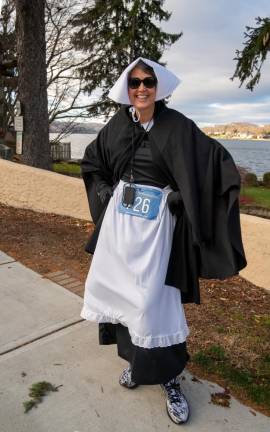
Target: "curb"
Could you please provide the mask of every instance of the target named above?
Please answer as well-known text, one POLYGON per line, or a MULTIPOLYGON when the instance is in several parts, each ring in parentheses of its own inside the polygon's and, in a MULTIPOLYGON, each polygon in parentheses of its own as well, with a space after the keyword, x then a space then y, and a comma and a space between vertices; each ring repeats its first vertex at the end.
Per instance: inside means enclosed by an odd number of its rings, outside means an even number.
POLYGON ((46 278, 59 285, 67 289, 73 293, 81 297, 83 297, 84 293, 84 284, 80 281, 74 278, 69 276, 65 271, 55 271, 57 272, 52 272, 42 275, 43 278, 46 278))
POLYGON ((260 217, 267 219, 270 219, 270 210, 264 207, 245 206, 244 207, 240 207, 240 213, 247 214, 260 217))

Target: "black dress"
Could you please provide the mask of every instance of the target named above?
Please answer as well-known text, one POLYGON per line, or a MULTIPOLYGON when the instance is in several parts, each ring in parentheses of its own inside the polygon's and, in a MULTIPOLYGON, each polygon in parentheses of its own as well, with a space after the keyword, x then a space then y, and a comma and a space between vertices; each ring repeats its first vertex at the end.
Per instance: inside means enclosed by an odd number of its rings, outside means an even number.
MULTIPOLYGON (((156 384, 165 383, 182 372, 189 358, 185 342, 166 347, 150 348, 144 348, 133 344, 127 327, 119 324, 104 323, 106 324, 99 324, 100 340, 100 344, 106 344, 107 339, 109 344, 116 343, 119 356, 130 363, 132 374, 132 380, 138 384, 156 384)), ((147 134, 146 133, 141 144, 135 152, 133 168, 134 182, 136 183, 154 186, 162 188, 169 184, 168 179, 164 173, 160 171, 158 167, 153 164, 152 156, 147 134)), ((130 177, 130 162, 126 168, 121 180, 128 182, 130 177)))
MULTIPOLYGON (((182 303, 200 303, 199 277, 209 279, 224 279, 237 274, 247 265, 241 235, 239 204, 239 196, 241 184, 241 178, 231 155, 220 143, 204 134, 193 121, 181 113, 167 107, 161 100, 155 103, 154 124, 149 134, 149 141, 155 166, 151 165, 150 170, 158 167, 161 171, 151 179, 171 186, 174 192, 181 193, 181 214, 177 219, 173 234, 173 239, 165 283, 180 290, 182 303), (163 176, 159 177, 162 172, 166 177, 166 183, 163 176)), ((94 254, 100 230, 109 200, 101 200, 97 189, 96 174, 111 188, 117 187, 119 180, 124 178, 125 166, 131 158, 132 138, 134 134, 134 124, 129 116, 128 107, 123 105, 102 130, 94 141, 88 145, 81 163, 82 176, 86 189, 90 212, 95 224, 95 229, 85 247, 85 251, 94 254)), ((121 326, 106 323, 99 325, 99 337, 102 344, 117 344, 119 355, 132 363, 133 369, 133 377, 139 383, 155 384, 164 381, 172 375, 180 373, 189 357, 187 353, 185 344, 163 348, 144 349, 130 345, 128 334, 121 326), (148 363, 148 353, 152 359, 148 363), (149 371, 153 369, 154 377, 149 371)), ((142 128, 136 123, 135 148, 143 133, 142 128)), ((170 193, 167 198, 169 203, 170 193)))

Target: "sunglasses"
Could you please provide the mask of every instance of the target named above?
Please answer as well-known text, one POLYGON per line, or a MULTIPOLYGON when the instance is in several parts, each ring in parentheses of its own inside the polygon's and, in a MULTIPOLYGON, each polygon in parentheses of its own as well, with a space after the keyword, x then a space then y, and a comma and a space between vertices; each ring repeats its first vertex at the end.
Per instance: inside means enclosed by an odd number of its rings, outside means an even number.
POLYGON ((128 84, 129 88, 133 89, 137 89, 140 87, 141 83, 143 83, 145 87, 150 89, 155 87, 157 83, 157 79, 153 77, 147 77, 142 80, 139 78, 135 77, 131 78, 128 78, 128 84))

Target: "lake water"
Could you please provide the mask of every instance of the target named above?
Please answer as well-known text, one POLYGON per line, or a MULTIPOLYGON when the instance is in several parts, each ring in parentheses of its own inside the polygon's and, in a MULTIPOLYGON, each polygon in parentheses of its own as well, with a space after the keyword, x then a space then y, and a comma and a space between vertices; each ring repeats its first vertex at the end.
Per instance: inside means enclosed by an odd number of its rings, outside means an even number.
MULTIPOLYGON (((218 139, 221 143, 231 154, 236 164, 242 167, 244 167, 253 172, 260 178, 266 171, 270 171, 270 141, 244 140, 228 140, 218 139)), ((67 142, 71 142, 71 157, 74 159, 80 159, 82 158, 86 147, 91 141, 95 139, 96 134, 73 134, 63 140, 67 142)), ((52 139, 56 134, 50 134, 52 139)))
POLYGON ((265 141, 255 140, 224 140, 220 139, 219 141, 231 154, 235 161, 236 165, 247 168, 258 176, 258 178, 262 178, 263 174, 268 171, 270 173, 270 140, 265 141))

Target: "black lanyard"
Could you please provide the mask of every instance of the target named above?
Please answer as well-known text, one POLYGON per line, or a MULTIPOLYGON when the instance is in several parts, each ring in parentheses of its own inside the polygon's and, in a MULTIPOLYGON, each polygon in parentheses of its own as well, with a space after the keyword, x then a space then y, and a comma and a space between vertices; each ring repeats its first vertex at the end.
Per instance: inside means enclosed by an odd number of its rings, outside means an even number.
MULTIPOLYGON (((130 168, 131 166, 130 173, 130 183, 134 183, 133 169, 134 165, 135 150, 134 147, 134 127, 133 125, 132 134, 132 154, 130 168)), ((148 131, 148 129, 152 120, 152 118, 151 118, 146 127, 144 131, 144 133, 140 141, 138 142, 137 147, 138 148, 141 144, 144 139, 145 136, 148 131)))

